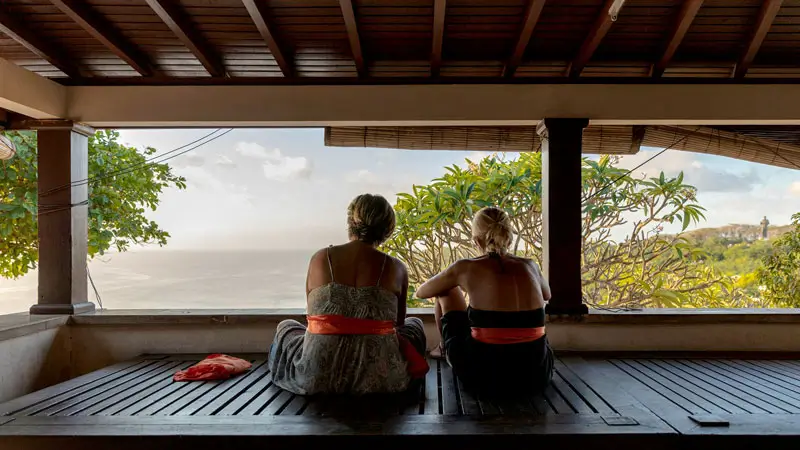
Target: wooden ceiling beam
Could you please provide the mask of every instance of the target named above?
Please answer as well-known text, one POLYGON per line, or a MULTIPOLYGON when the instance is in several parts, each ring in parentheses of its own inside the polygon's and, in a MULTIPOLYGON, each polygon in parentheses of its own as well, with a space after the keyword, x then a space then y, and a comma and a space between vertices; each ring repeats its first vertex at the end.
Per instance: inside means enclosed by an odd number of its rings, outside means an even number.
POLYGON ((353 57, 359 77, 365 77, 368 75, 361 47, 356 18, 352 2, 351 0, 339 0, 339 2, 342 12, 353 57))
POLYGON ((783 0, 765 0, 762 5, 754 28, 749 41, 735 67, 733 74, 734 78, 744 78, 760 48, 770 28, 782 5, 783 0))
POLYGON ((108 21, 89 6, 84 1, 66 0, 49 0, 55 6, 86 31, 142 76, 156 76, 160 74, 145 54, 127 39, 108 21))
POLYGON ((661 77, 670 63, 703 3, 703 0, 684 0, 672 29, 666 46, 659 60, 653 66, 651 75, 655 78, 661 77))
POLYGON ((163 0, 145 0, 150 7, 168 27, 193 54, 212 77, 226 77, 227 73, 221 58, 219 56, 205 39, 195 28, 188 17, 178 4, 163 0))
POLYGON ((525 52, 528 46, 535 27, 540 17, 545 4, 546 0, 530 0, 526 12, 522 28, 513 53, 505 66, 503 75, 507 77, 512 77, 516 71, 521 62, 525 52))
POLYGON ((69 77, 74 78, 80 78, 82 74, 76 66, 62 49, 49 42, 42 39, 37 35, 25 26, 23 21, 18 17, 0 9, 0 31, 27 49, 52 65, 69 77))
POLYGON ((614 0, 606 0, 599 16, 598 16, 588 34, 584 40, 576 57, 570 64, 567 70, 567 76, 574 78, 579 77, 581 73, 612 26, 613 21, 609 13, 614 0))
POLYGON ((275 34, 267 21, 268 14, 265 3, 254 0, 243 0, 244 5, 262 37, 285 77, 293 77, 295 74, 295 69, 293 64, 290 59, 286 58, 277 41, 275 38, 275 34))
POLYGON ((446 0, 435 0, 434 9, 431 61, 431 77, 439 77, 442 61, 442 57, 443 39, 445 26, 446 6, 446 0))

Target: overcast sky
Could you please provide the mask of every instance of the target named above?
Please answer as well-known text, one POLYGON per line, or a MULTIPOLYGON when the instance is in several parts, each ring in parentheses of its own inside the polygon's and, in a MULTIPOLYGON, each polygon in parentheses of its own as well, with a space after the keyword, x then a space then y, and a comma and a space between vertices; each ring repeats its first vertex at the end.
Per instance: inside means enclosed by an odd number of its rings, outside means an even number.
MULTIPOLYGON (((395 193, 408 191, 414 183, 421 184, 441 175, 443 166, 483 155, 466 152, 444 151, 404 151, 398 150, 324 147, 322 129, 237 129, 216 141, 171 161, 177 173, 187 178, 188 190, 169 190, 163 194, 161 207, 151 216, 173 236, 168 247, 185 249, 246 248, 312 249, 345 239, 345 212, 347 204, 356 195, 364 192, 379 193, 394 201, 395 193)), ((800 172, 713 156, 676 151, 668 151, 640 169, 637 174, 655 175, 663 169, 669 176, 684 170, 686 182, 699 188, 699 202, 708 209, 706 227, 737 223, 757 224, 765 214, 774 225, 789 223, 792 213, 800 211, 800 172)), ((122 141, 138 147, 151 146, 163 153, 207 134, 211 130, 129 130, 122 132, 122 141)), ((622 166, 631 168, 653 155, 656 149, 646 149, 638 154, 622 158, 622 166)))

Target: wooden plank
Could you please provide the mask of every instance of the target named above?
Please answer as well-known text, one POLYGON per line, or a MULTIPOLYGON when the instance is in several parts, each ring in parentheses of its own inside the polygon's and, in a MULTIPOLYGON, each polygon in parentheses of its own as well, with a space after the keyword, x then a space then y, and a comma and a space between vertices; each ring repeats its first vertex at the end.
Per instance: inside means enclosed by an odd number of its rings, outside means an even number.
POLYGON ((440 365, 441 388, 442 398, 442 413, 448 415, 461 413, 459 405, 458 391, 455 378, 452 369, 449 364, 445 363, 440 365))
POLYGON ((552 389, 559 394, 576 413, 583 414, 590 414, 595 412, 591 408, 571 387, 557 370, 555 370, 551 384, 552 389))
MULTIPOLYGON (((170 404, 166 407, 153 414, 155 415, 164 416, 174 415, 187 407, 190 407, 199 398, 208 393, 218 393, 222 392, 221 386, 224 384, 224 381, 205 381, 198 388, 193 390, 170 404)), ((199 383, 197 382, 189 382, 192 383, 199 383)))
MULTIPOLYGON (((424 382, 414 382, 414 384, 410 387, 409 398, 408 402, 403 407, 400 412, 401 415, 419 415, 424 407, 425 392, 424 387, 424 382)), ((435 367, 433 363, 429 360, 429 364, 431 368, 435 367)))
POLYGON ((181 383, 171 382, 161 385, 160 389, 134 403, 127 405, 117 411, 112 415, 125 417, 135 415, 139 412, 168 396, 176 392, 187 392, 197 385, 192 383, 181 383))
POLYGON ((672 366, 661 360, 650 360, 651 367, 658 368, 659 373, 666 377, 674 380, 683 386, 692 391, 734 414, 739 413, 757 413, 768 412, 763 409, 744 401, 727 391, 719 388, 692 374, 677 367, 672 366))
POLYGON ((103 393, 103 397, 107 393, 114 393, 103 400, 80 410, 69 415, 79 414, 80 415, 94 415, 112 408, 115 409, 121 404, 126 402, 130 398, 136 398, 143 392, 151 392, 152 386, 159 386, 166 382, 172 382, 172 377, 175 371, 189 363, 176 362, 172 362, 165 365, 163 371, 150 374, 146 380, 131 385, 127 388, 120 387, 103 393))
POLYGON ((439 383, 439 367, 442 361, 436 360, 429 360, 430 368, 425 378, 423 411, 425 415, 436 415, 441 414, 439 383))
POLYGON ((153 364, 154 360, 132 360, 116 364, 67 381, 45 389, 37 391, 10 401, 0 404, 0 416, 22 414, 25 409, 32 411, 49 406, 42 403, 50 400, 50 405, 69 397, 112 381, 126 375, 128 370, 135 370, 140 367, 153 364))
POLYGON ((226 381, 222 391, 213 391, 204 395, 195 401, 193 405, 178 412, 176 415, 213 415, 220 408, 230 401, 240 392, 248 387, 249 383, 255 383, 262 377, 266 376, 268 372, 267 360, 263 360, 254 362, 253 368, 247 373, 241 375, 233 379, 226 381))
POLYGON ((656 78, 661 77, 668 66, 684 38, 694 19, 703 3, 703 0, 684 0, 677 16, 675 22, 664 50, 659 60, 654 64, 651 75, 656 78))
POLYGON ((133 415, 140 416, 150 416, 155 415, 160 411, 177 401, 184 396, 189 395, 194 391, 201 388, 206 382, 186 382, 179 384, 183 385, 173 390, 167 395, 149 404, 148 406, 133 413, 133 415))
POLYGON ((235 415, 242 409, 248 405, 252 400, 258 396, 272 385, 271 375, 266 375, 252 382, 242 391, 237 391, 235 397, 229 400, 225 406, 215 412, 214 415, 223 416, 230 416, 235 415))
POLYGON ((307 406, 308 402, 308 398, 300 395, 295 395, 286 407, 280 414, 284 416, 301 415, 307 406))
POLYGON ((283 390, 271 382, 242 409, 234 413, 237 415, 243 415, 245 416, 256 415, 260 413, 276 398, 283 392, 283 390))
POLYGON ((226 392, 216 397, 209 403, 194 413, 196 415, 215 415, 231 403, 236 402, 239 397, 249 390, 255 390, 267 385, 270 381, 269 374, 268 365, 265 363, 237 380, 226 392))
POLYGON ((220 57, 205 39, 196 29, 179 5, 163 0, 145 0, 150 7, 188 49, 190 50, 212 77, 226 77, 226 71, 223 63, 220 57))
POLYGON ((339 0, 339 4, 342 12, 353 58, 359 77, 367 77, 367 70, 362 50, 358 31, 358 27, 352 2, 351 0, 339 0))
POLYGON ((766 397, 764 392, 758 391, 754 391, 751 386, 742 383, 738 381, 733 377, 723 377, 716 373, 701 365, 695 365, 689 360, 667 360, 665 362, 709 383, 730 394, 769 413, 785 413, 800 412, 791 405, 776 399, 770 399, 766 397))
POLYGON ((36 415, 75 415, 94 406, 103 401, 118 394, 125 394, 130 389, 135 389, 139 386, 148 382, 153 378, 165 375, 169 377, 174 368, 180 363, 172 362, 159 362, 157 365, 146 370, 142 370, 126 378, 123 382, 101 387, 95 390, 70 399, 45 410, 36 413, 36 415))
POLYGON ((599 16, 597 17, 588 34, 585 38, 579 50, 577 55, 570 64, 567 73, 569 77, 579 77, 584 68, 591 59, 595 51, 611 28, 613 22, 609 13, 611 7, 615 0, 606 0, 599 16))
MULTIPOLYGON (((97 412, 98 415, 114 415, 129 408, 133 409, 142 407, 141 403, 154 396, 161 394, 163 390, 176 383, 170 378, 162 380, 145 389, 138 392, 134 395, 124 399, 120 399, 111 406, 97 412)), ((183 362, 177 369, 184 370, 194 364, 190 362, 183 362)))
POLYGON ((59 10, 68 16, 82 28, 137 72, 145 77, 161 75, 159 71, 150 60, 138 47, 128 40, 106 19, 99 14, 83 1, 75 0, 50 0, 59 10))
POLYGON ((431 77, 438 77, 439 75, 442 62, 442 51, 445 26, 446 7, 446 0, 434 0, 434 9, 432 33, 431 69, 431 77))
POLYGON ((611 360, 610 362, 621 372, 629 377, 628 383, 637 391, 631 393, 650 409, 661 415, 665 412, 676 414, 709 414, 707 411, 680 395, 667 391, 664 387, 651 378, 649 374, 631 361, 632 360, 611 360), (669 395, 662 395, 662 391, 669 395))
POLYGON ((112 380, 106 380, 102 383, 93 384, 90 388, 84 389, 77 389, 64 396, 57 396, 39 404, 18 412, 17 415, 51 415, 65 408, 85 400, 91 398, 100 393, 126 383, 133 379, 137 379, 151 371, 156 370, 167 363, 160 361, 153 361, 148 364, 136 367, 132 370, 126 371, 123 375, 112 380))
POLYGON ((461 401, 461 407, 463 414, 468 415, 472 415, 476 416, 482 414, 480 406, 476 397, 473 393, 468 390, 464 389, 463 383, 456 377, 457 388, 458 388, 461 401))
POLYGON ((508 77, 512 77, 515 73, 521 62, 529 43, 534 30, 538 22, 545 4, 546 0, 529 0, 528 4, 516 44, 513 52, 506 64, 503 71, 503 76, 508 77))
POLYGON ((761 8, 753 30, 750 37, 749 42, 745 45, 744 49, 734 70, 733 78, 744 78, 748 71, 772 25, 782 5, 783 0, 765 0, 761 8))
POLYGON ((295 395, 288 391, 281 390, 281 392, 270 402, 266 406, 258 415, 276 415, 280 414, 285 407, 292 401, 295 395))
POLYGON ((20 17, 10 14, 5 9, 0 9, 0 32, 1 32, 36 55, 61 71, 66 75, 72 78, 79 78, 83 75, 80 70, 72 61, 65 51, 55 44, 42 39, 40 35, 28 28, 20 17))
POLYGON ((559 392, 550 384, 545 390, 543 394, 547 400, 553 410, 557 414, 574 414, 575 410, 566 402, 565 398, 561 396, 559 392))
POLYGON ((327 409, 327 396, 318 395, 317 396, 309 397, 307 406, 303 412, 303 415, 308 416, 321 416, 325 414, 327 409))
POLYGON ((295 71, 292 62, 284 54, 275 37, 275 34, 271 28, 267 19, 269 15, 267 11, 267 7, 265 2, 258 2, 255 0, 243 0, 244 5, 257 28, 260 34, 285 77, 294 77, 295 71))
POLYGON ((652 367, 643 360, 625 360, 629 366, 634 367, 647 378, 652 381, 652 384, 648 383, 652 388, 665 395, 677 395, 698 406, 703 412, 715 414, 726 414, 730 412, 728 411, 683 386, 671 379, 660 374, 657 369, 652 367))
POLYGON ((585 381, 571 370, 564 362, 568 358, 558 358, 555 362, 555 366, 560 374, 563 376, 565 382, 569 384, 572 389, 589 405, 593 412, 610 415, 616 413, 603 399, 599 397, 597 393, 588 386, 585 381))
POLYGON ((704 360, 704 362, 721 373, 728 374, 734 374, 740 376, 745 382, 784 396, 794 400, 796 402, 800 402, 800 394, 794 386, 784 383, 778 379, 772 378, 760 372, 753 370, 747 366, 732 364, 724 360, 704 360))
POLYGON ((788 374, 783 373, 779 371, 771 370, 769 367, 762 364, 743 360, 738 362, 739 365, 748 367, 767 376, 771 379, 780 380, 792 389, 800 392, 800 380, 788 374))
POLYGON ((794 367, 781 364, 775 361, 763 360, 751 360, 750 363, 779 373, 785 376, 793 378, 800 381, 800 370, 795 369, 794 367))

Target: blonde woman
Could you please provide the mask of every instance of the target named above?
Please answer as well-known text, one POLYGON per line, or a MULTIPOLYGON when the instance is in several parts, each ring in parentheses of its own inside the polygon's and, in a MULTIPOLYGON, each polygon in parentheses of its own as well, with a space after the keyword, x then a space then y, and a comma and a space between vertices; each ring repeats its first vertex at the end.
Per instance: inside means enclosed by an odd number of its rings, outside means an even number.
POLYGON ((386 199, 377 195, 364 194, 355 198, 347 208, 348 243, 319 250, 310 261, 306 283, 308 320, 307 326, 293 320, 285 320, 278 325, 268 364, 276 385, 297 394, 361 394, 405 391, 412 379, 423 377, 428 368, 424 360, 425 338, 422 322, 417 318, 406 318, 406 298, 408 286, 408 274, 404 264, 377 249, 393 232, 395 225, 394 211, 386 199))
POLYGON ((436 298, 435 317, 443 339, 438 352, 443 354, 466 387, 489 393, 516 393, 522 390, 538 391, 545 387, 552 377, 553 356, 546 337, 544 307, 551 294, 547 281, 534 261, 509 254, 513 233, 509 217, 503 210, 491 206, 480 210, 473 219, 472 232, 474 243, 483 254, 476 258, 460 260, 419 287, 415 294, 420 298, 436 298), (469 302, 465 301, 464 292, 468 295, 469 302))

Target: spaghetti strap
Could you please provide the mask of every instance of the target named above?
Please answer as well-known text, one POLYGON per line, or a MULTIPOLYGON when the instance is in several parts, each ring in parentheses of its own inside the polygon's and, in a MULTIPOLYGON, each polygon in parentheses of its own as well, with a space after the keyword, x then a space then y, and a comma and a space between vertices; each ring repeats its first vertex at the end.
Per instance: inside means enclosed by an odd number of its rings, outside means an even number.
POLYGON ((382 275, 384 271, 387 259, 388 259, 388 255, 385 255, 378 280, 376 284, 376 286, 380 286, 382 275))
POLYGON ((330 248, 333 246, 330 246, 326 248, 326 254, 329 267, 331 279, 331 283, 335 281, 334 276, 330 254, 330 248))

